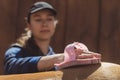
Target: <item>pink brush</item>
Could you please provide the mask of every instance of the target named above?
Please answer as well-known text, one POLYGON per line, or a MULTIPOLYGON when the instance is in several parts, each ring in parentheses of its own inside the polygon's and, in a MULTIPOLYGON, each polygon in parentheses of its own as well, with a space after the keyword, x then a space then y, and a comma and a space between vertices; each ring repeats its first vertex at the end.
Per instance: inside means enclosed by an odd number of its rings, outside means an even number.
POLYGON ((99 54, 90 52, 87 47, 83 44, 78 42, 73 42, 75 43, 70 44, 65 47, 64 53, 65 57, 64 56, 64 61, 58 64, 55 64, 55 66, 57 70, 60 69, 72 66, 78 65, 82 65, 93 64, 100 63, 101 61, 101 56, 99 54), (91 53, 92 54, 92 58, 88 58, 83 56, 86 56, 82 53, 91 53), (76 60, 77 55, 80 55, 80 57, 85 57, 84 58, 83 60, 83 58, 77 59, 76 60))

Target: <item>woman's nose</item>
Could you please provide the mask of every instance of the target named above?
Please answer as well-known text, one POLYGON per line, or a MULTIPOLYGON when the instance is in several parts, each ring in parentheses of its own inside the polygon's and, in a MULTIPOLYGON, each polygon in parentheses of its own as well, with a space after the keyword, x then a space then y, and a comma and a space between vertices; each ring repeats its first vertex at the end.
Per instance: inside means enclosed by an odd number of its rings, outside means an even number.
POLYGON ((46 21, 42 21, 42 25, 47 26, 48 24, 48 22, 46 21))

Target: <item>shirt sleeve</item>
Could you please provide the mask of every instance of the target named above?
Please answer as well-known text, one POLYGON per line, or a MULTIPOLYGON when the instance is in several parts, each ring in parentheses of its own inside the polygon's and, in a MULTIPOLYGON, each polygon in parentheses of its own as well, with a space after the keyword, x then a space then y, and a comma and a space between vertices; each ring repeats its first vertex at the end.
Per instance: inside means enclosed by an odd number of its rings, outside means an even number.
POLYGON ((5 74, 14 74, 29 73, 38 72, 37 65, 38 61, 40 60, 41 56, 26 57, 19 56, 19 57, 15 55, 18 55, 19 53, 22 49, 23 48, 16 47, 12 47, 6 51, 4 61, 4 70, 5 74))

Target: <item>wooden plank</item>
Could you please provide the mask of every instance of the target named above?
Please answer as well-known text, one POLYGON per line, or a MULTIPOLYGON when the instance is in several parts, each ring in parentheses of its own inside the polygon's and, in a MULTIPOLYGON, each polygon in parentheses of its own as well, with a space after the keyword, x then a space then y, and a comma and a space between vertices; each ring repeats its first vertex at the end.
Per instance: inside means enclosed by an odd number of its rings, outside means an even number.
POLYGON ((16 26, 16 22, 17 10, 17 4, 18 6, 17 2, 19 1, 15 0, 11 1, 10 0, 6 1, 5 0, 1 0, 0 3, 0 19, 1 17, 0 26, 0 38, 1 36, 0 45, 0 57, 1 55, 0 62, 0 67, 1 65, 0 70, 0 74, 4 73, 3 72, 3 63, 4 53, 5 51, 8 47, 15 39, 16 33, 15 35, 16 31, 16 27, 14 26, 16 26), (13 4, 14 1, 14 6, 13 4))
POLYGON ((118 63, 120 64, 120 36, 119 38, 120 34, 120 4, 119 6, 120 1, 118 0, 102 0, 102 5, 101 12, 102 10, 101 23, 101 29, 100 44, 100 52, 103 53, 103 59, 104 61, 108 61, 118 63))
POLYGON ((87 45, 91 51, 95 51, 96 53, 97 49, 97 40, 98 36, 97 38, 98 32, 97 34, 98 26, 98 18, 99 12, 98 14, 99 5, 98 0, 76 0, 72 1, 74 0, 69 0, 68 3, 67 21, 66 25, 67 24, 66 32, 65 36, 66 34, 65 42, 66 40, 66 44, 76 41, 78 41, 83 43, 87 45))
POLYGON ((65 43, 64 45, 65 41, 65 34, 64 36, 66 28, 66 23, 67 15, 66 17, 67 13, 67 1, 66 0, 64 1, 57 0, 56 2, 56 6, 55 6, 58 12, 58 17, 57 15, 58 22, 55 34, 52 39, 54 39, 52 41, 52 45, 56 53, 57 52, 63 52, 64 51, 65 43))
POLYGON ((28 26, 26 26, 25 17, 27 17, 29 9, 35 1, 36 0, 31 0, 29 1, 25 0, 21 0, 19 1, 18 10, 17 19, 17 23, 16 27, 17 29, 16 38, 20 37, 21 33, 23 33, 25 28, 28 26))
POLYGON ((47 72, 43 72, 35 73, 21 74, 8 75, 0 76, 0 80, 63 80, 61 79, 63 74, 61 71, 49 71, 47 72))

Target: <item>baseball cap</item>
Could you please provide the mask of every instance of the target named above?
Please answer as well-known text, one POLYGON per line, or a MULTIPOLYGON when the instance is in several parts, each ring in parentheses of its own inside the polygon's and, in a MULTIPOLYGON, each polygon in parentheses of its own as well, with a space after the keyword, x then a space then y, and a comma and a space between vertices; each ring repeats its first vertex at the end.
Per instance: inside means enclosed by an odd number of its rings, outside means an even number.
POLYGON ((53 6, 46 2, 37 2, 35 3, 34 3, 32 7, 30 9, 29 13, 31 14, 44 9, 48 9, 52 11, 54 15, 57 15, 57 11, 56 10, 53 6))

